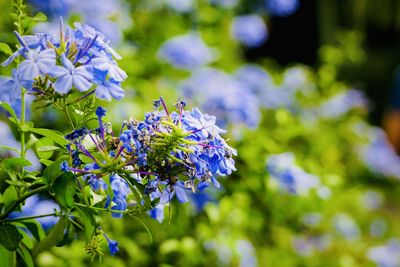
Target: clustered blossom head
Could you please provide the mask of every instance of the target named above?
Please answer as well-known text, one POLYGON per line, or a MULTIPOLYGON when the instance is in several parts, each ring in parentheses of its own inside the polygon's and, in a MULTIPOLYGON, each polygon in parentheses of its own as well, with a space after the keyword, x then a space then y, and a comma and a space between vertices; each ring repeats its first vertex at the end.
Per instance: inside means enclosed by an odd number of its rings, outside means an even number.
POLYGON ((20 46, 2 65, 7 66, 19 56, 23 59, 13 71, 13 76, 3 86, 2 91, 10 92, 10 102, 17 101, 22 87, 38 97, 50 97, 56 94, 65 95, 76 90, 90 94, 95 93, 98 98, 110 101, 112 97, 118 100, 124 96, 124 92, 120 85, 127 77, 126 73, 120 68, 115 60, 121 58, 110 46, 108 41, 103 34, 86 25, 75 23, 75 29, 68 28, 65 30, 61 19, 59 35, 53 35, 46 33, 38 33, 34 35, 21 36, 16 33, 20 46))
MULTIPOLYGON (((100 107, 96 111, 99 121, 99 128, 91 130, 84 128, 76 130, 65 137, 70 142, 68 149, 70 156, 69 162, 64 162, 61 166, 62 171, 70 171, 83 176, 86 182, 97 192, 109 192, 108 187, 112 188, 111 210, 125 211, 127 204, 127 200, 131 196, 131 188, 141 184, 143 194, 153 200, 159 199, 159 203, 151 213, 156 218, 160 220, 163 216, 163 208, 175 195, 180 202, 186 202, 190 199, 187 194, 191 194, 197 190, 202 190, 211 183, 219 187, 216 177, 231 174, 235 169, 233 157, 236 153, 219 134, 225 132, 216 125, 216 117, 201 113, 197 108, 190 110, 183 110, 186 104, 181 100, 176 104, 177 112, 169 112, 162 99, 154 102, 155 110, 146 114, 143 121, 132 119, 124 121, 119 137, 114 134, 109 124, 102 122, 106 111, 100 107)), ((106 199, 105 207, 110 207, 110 198, 106 199)), ((120 213, 114 212, 113 217, 121 217, 120 213)), ((140 201, 136 200, 136 204, 141 205, 140 201)))

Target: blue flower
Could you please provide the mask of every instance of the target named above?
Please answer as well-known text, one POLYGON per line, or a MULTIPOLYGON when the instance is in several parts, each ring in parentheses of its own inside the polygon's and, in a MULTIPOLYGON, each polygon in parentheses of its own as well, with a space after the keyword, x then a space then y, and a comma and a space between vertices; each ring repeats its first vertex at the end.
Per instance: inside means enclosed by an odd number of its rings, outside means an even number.
POLYGON ((400 179, 400 158, 389 142, 385 133, 383 130, 377 127, 372 127, 366 126, 361 128, 360 131, 362 136, 367 136, 369 142, 358 149, 359 156, 364 163, 370 170, 376 174, 395 178, 400 179))
POLYGON ((278 182, 280 187, 286 191, 291 194, 296 194, 300 195, 307 194, 311 188, 322 189, 320 198, 324 198, 327 196, 323 194, 326 188, 320 186, 320 182, 318 177, 314 175, 308 173, 296 165, 294 159, 294 155, 289 152, 280 154, 272 155, 267 159, 267 169, 272 178, 278 182))
POLYGON ((396 239, 391 239, 387 244, 383 246, 379 246, 370 248, 367 253, 368 258, 374 262, 379 266, 377 267, 398 267, 400 264, 400 241, 396 239))
POLYGON ((88 66, 84 66, 75 67, 67 57, 63 54, 62 60, 64 67, 57 66, 51 71, 50 75, 55 78, 57 78, 53 85, 55 90, 59 93, 64 94, 68 93, 72 88, 73 86, 77 88, 80 92, 87 91, 93 84, 88 80, 92 79, 92 75, 89 70, 88 66))
POLYGON ((63 161, 60 165, 60 169, 64 172, 68 172, 69 171, 69 167, 67 161, 63 161))
POLYGON ((0 92, 1 92, 0 96, 0 100, 8 103, 11 104, 17 100, 21 98, 21 88, 25 88, 25 89, 30 91, 32 88, 32 82, 22 80, 21 77, 20 73, 15 69, 13 69, 12 74, 12 79, 5 77, 1 81, 0 92))
POLYGON ((75 34, 76 38, 91 39, 96 39, 96 45, 104 49, 117 59, 121 59, 121 56, 109 45, 109 41, 105 38, 104 34, 101 33, 92 27, 88 25, 83 25, 75 21, 74 25, 76 29, 75 34))
MULTIPOLYGON (((269 94, 267 94, 269 88, 274 87, 273 79, 269 73, 259 66, 250 64, 246 64, 239 68, 235 73, 235 78, 245 86, 251 92, 260 98, 260 99, 268 98, 269 94)), ((264 101, 261 99, 261 103, 264 101)))
POLYGON ((164 210, 165 204, 158 204, 155 208, 151 209, 148 213, 150 217, 156 220, 161 224, 164 219, 164 210))
POLYGON ((248 47, 257 47, 263 44, 267 40, 268 36, 268 30, 263 20, 260 16, 256 15, 246 15, 242 16, 235 17, 232 23, 231 27, 231 31, 234 38, 242 44, 248 47))
POLYGON ((207 64, 213 60, 213 55, 212 57, 211 51, 203 41, 197 32, 191 32, 184 35, 181 35, 173 38, 164 43, 158 52, 158 57, 166 61, 175 67, 181 69, 189 69, 189 70, 200 67, 207 64))
MULTIPOLYGON (((112 190, 113 190, 113 197, 112 201, 114 204, 111 208, 111 210, 121 211, 125 211, 127 206, 127 201, 126 199, 128 194, 131 192, 129 186, 125 180, 119 176, 115 174, 110 177, 110 181, 112 190)), ((113 212, 111 217, 118 218, 122 218, 124 214, 120 213, 113 212)), ((106 204, 106 208, 109 204, 109 198, 106 204)))
POLYGON ((41 74, 46 74, 53 69, 56 64, 56 55, 54 49, 46 49, 42 51, 39 47, 34 50, 29 50, 24 56, 27 58, 21 63, 20 63, 17 70, 22 80, 30 81, 37 77, 41 74))
POLYGON ((98 106, 95 112, 96 116, 100 119, 106 115, 106 109, 103 109, 105 108, 99 106, 99 108, 98 106))
POLYGON ((299 7, 300 3, 299 0, 265 0, 266 2, 266 7, 269 12, 273 15, 284 17, 289 16, 296 12, 299 7))
POLYGON ((119 253, 118 242, 115 240, 110 239, 105 233, 103 234, 107 241, 110 254, 113 255, 115 255, 118 251, 119 253))
POLYGON ((352 217, 345 213, 338 213, 333 219, 334 226, 337 232, 347 240, 351 240, 358 239, 361 233, 359 227, 352 217))
POLYGON ((29 0, 28 2, 33 5, 35 6, 35 8, 46 14, 49 17, 56 17, 65 16, 67 15, 69 11, 68 6, 68 2, 70 1, 60 0, 55 0, 57 1, 51 0, 29 0))
POLYGON ((122 99, 125 95, 124 90, 120 87, 120 83, 111 78, 112 79, 106 80, 107 72, 108 71, 102 71, 95 69, 93 82, 97 85, 96 90, 95 92, 97 97, 104 100, 111 101, 112 97, 118 100, 122 99))
POLYGON ((330 99, 324 102, 318 107, 316 111, 318 116, 325 118, 336 118, 341 116, 345 114, 351 110, 357 108, 366 108, 368 102, 366 96, 360 91, 354 89, 348 90, 335 95, 330 99))
POLYGON ((97 56, 91 60, 92 65, 97 69, 102 71, 106 71, 107 75, 115 81, 120 82, 126 79, 128 77, 127 76, 126 72, 121 69, 112 58, 110 55, 108 55, 103 51, 95 55, 97 56))

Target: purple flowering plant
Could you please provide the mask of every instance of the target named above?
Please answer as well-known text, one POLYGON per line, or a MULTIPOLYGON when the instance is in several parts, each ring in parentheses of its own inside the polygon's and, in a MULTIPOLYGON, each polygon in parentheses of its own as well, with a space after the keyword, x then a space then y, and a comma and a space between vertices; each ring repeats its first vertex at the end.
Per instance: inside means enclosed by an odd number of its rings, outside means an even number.
POLYGON ((6 44, 1 43, 1 50, 9 55, 3 66, 13 65, 12 76, 5 79, 1 84, 0 106, 8 112, 9 124, 14 124, 20 134, 20 149, 10 145, 0 147, 13 152, 6 158, 0 160, 0 171, 3 177, 0 184, 0 249, 12 254, 24 255, 22 259, 29 266, 33 256, 54 246, 62 246, 81 236, 86 239, 85 252, 94 259, 103 255, 102 247, 107 245, 111 256, 119 252, 118 242, 105 233, 102 227, 102 218, 109 215, 114 218, 132 216, 141 222, 139 215, 151 216, 161 222, 164 217, 164 207, 168 206, 175 196, 180 203, 194 201, 194 194, 209 186, 219 187, 218 176, 226 176, 236 170, 234 159, 236 152, 221 135, 226 132, 216 125, 216 117, 204 114, 198 108, 186 109, 186 103, 178 99, 173 110, 169 110, 162 97, 154 102, 154 110, 146 113, 143 119, 126 118, 117 133, 106 119, 106 109, 96 105, 96 98, 107 101, 123 99, 124 93, 121 84, 128 76, 118 65, 117 60, 122 58, 109 44, 103 34, 86 25, 75 23, 73 28, 66 27, 61 18, 59 34, 55 36, 47 33, 24 34, 28 29, 20 22, 27 19, 22 0, 13 1, 14 15, 17 28, 15 32, 18 41, 17 50, 13 52, 6 44), (38 108, 52 107, 64 113, 69 122, 70 130, 64 134, 55 129, 35 128, 32 122, 26 120, 26 95, 32 96, 38 108), (30 168, 31 162, 26 155, 34 147, 41 166, 30 168), (97 128, 89 128, 87 122, 95 118, 98 124, 97 128), (14 110, 15 105, 20 103, 18 111, 14 110))

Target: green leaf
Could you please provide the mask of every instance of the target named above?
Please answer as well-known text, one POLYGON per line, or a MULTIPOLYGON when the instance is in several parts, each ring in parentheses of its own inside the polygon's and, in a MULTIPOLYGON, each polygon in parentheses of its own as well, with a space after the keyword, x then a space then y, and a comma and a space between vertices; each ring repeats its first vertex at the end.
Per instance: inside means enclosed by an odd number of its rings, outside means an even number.
POLYGON ((68 208, 72 208, 74 203, 74 193, 75 195, 77 185, 76 184, 76 180, 75 176, 71 173, 63 173, 60 177, 56 179, 52 186, 52 190, 55 194, 55 198, 64 206, 68 208))
POLYGON ((2 163, 2 165, 6 171, 12 171, 17 172, 22 168, 27 166, 31 166, 32 164, 29 160, 22 158, 7 158, 9 159, 5 159, 2 163))
POLYGON ((85 234, 86 242, 89 242, 92 238, 94 231, 95 233, 96 225, 96 220, 94 216, 94 212, 91 209, 83 207, 76 207, 76 211, 77 210, 79 214, 78 218, 83 222, 85 230, 85 234))
POLYGON ((8 250, 2 246, 0 246, 0 266, 15 266, 16 264, 16 260, 15 253, 8 250))
POLYGON ((0 52, 1 52, 7 55, 11 55, 13 52, 11 48, 10 48, 8 44, 0 42, 0 52))
POLYGON ((48 185, 52 185, 57 178, 60 177, 63 172, 60 167, 61 163, 65 160, 62 159, 60 159, 54 162, 46 168, 45 169, 43 172, 43 177, 45 181, 48 185))
POLYGON ((47 21, 47 17, 44 13, 40 12, 38 12, 34 17, 30 18, 32 21, 41 22, 47 21))
POLYGON ((4 224, 6 225, 0 225, 0 242, 4 247, 10 251, 15 251, 19 246, 22 236, 14 225, 8 224, 4 224))
POLYGON ((54 163, 54 161, 46 159, 40 159, 39 161, 43 164, 48 167, 49 166, 54 163))
POLYGON ((4 191, 3 196, 3 201, 5 208, 7 208, 13 204, 14 203, 15 203, 18 197, 16 188, 14 186, 10 186, 4 191))
POLYGON ((17 250, 18 253, 25 263, 26 266, 29 267, 34 267, 34 262, 32 256, 28 250, 25 246, 20 246, 22 247, 17 250))
POLYGON ((12 147, 3 145, 4 146, 0 146, 0 150, 8 150, 13 151, 19 154, 20 154, 20 150, 12 147))
POLYGON ((56 131, 47 129, 39 128, 29 128, 29 131, 49 138, 56 143, 64 147, 65 146, 69 143, 68 142, 61 133, 60 133, 56 131))
POLYGON ((37 254, 50 248, 57 245, 57 244, 63 240, 64 236, 64 232, 68 225, 68 216, 63 216, 65 217, 61 217, 57 224, 54 226, 46 237, 38 243, 36 245, 33 249, 32 252, 33 255, 37 255, 37 254))
POLYGON ((32 220, 26 221, 21 221, 20 224, 21 224, 28 229, 35 239, 38 241, 42 240, 45 236, 45 233, 40 223, 37 221, 33 219, 32 220))
POLYGON ((8 103, 4 102, 1 102, 0 100, 0 106, 4 108, 4 109, 8 111, 8 112, 11 116, 11 117, 17 121, 18 121, 18 118, 14 110, 8 103))
POLYGON ((40 159, 48 159, 52 156, 54 151, 60 149, 59 147, 52 145, 54 144, 51 138, 47 137, 43 137, 36 142, 36 151, 40 159))

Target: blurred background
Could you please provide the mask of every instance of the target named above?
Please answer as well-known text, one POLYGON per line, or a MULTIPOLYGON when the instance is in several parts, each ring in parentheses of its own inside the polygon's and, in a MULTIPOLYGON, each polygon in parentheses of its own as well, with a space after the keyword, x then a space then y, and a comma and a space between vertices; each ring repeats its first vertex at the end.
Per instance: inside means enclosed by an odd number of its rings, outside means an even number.
MULTIPOLYGON (((91 262, 89 256, 85 255, 83 238, 78 234, 75 241, 42 253, 34 260, 38 266, 266 266, 372 266, 393 267, 400 266, 400 159, 397 153, 400 149, 400 2, 394 0, 84 0, 28 0, 29 13, 43 12, 49 21, 37 23, 31 32, 58 32, 58 19, 61 15, 72 27, 74 22, 85 23, 102 32, 122 57, 118 64, 130 77, 122 84, 126 96, 122 101, 98 102, 108 109, 107 118, 117 130, 124 119, 130 116, 141 119, 152 107, 152 101, 161 95, 171 104, 179 97, 187 101, 189 107, 196 107, 217 117, 218 125, 228 131, 229 145, 237 149, 236 170, 230 177, 220 179, 221 189, 209 188, 192 195, 189 204, 174 203, 165 209, 164 220, 152 220, 147 213, 140 216, 151 232, 152 240, 141 223, 127 216, 121 219, 105 217, 102 226, 119 243, 120 252, 114 256, 104 256, 101 263, 91 262)), ((41 109, 35 101, 31 101, 28 116, 37 126, 67 131, 63 116, 51 108, 41 109)), ((0 40, 14 46, 16 41, 12 33, 13 27, 9 0, 0 0, 0 40)), ((0 140, 18 145, 15 129, 2 122, 0 140)), ((1 68, 2 75, 10 75, 10 69, 1 68)), ((32 149, 31 158, 39 152, 32 149)))

